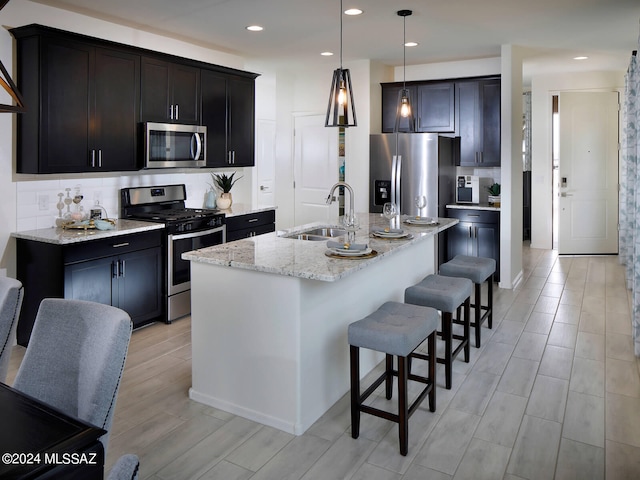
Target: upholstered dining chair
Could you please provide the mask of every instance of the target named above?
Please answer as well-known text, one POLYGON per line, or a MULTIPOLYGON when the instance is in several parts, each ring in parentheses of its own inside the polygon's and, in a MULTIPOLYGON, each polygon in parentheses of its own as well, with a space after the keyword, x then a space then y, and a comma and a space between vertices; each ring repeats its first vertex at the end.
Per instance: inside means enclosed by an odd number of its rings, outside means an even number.
POLYGON ((41 302, 27 349, 16 376, 13 387, 63 411, 102 428, 108 432, 99 439, 103 442, 106 457, 109 433, 132 330, 132 321, 127 313, 115 307, 87 301, 47 298, 41 302))
POLYGON ((138 456, 134 454, 126 454, 119 457, 106 478, 108 480, 135 480, 138 478, 139 462, 138 456))
POLYGON ((0 377, 0 382, 5 382, 10 358, 13 345, 13 338, 22 303, 24 289, 21 282, 15 279, 8 277, 0 277, 0 377))

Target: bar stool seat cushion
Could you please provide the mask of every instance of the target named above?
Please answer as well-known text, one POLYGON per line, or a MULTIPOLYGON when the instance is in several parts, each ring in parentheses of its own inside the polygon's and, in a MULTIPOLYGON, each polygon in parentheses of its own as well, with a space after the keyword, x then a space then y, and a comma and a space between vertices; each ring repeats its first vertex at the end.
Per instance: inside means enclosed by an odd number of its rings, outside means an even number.
POLYGON ((405 289, 405 302, 409 304, 422 305, 432 307, 443 312, 453 312, 471 296, 473 283, 468 278, 461 278, 438 275, 429 275, 418 283, 405 289))
POLYGON ((494 273, 496 269, 496 264, 495 259, 491 258, 478 257, 461 255, 454 256, 454 258, 440 266, 440 274, 446 276, 467 278, 477 284, 482 283, 494 273))
POLYGON ((435 309, 416 305, 412 305, 396 302, 386 302, 374 312, 360 320, 348 325, 348 341, 350 345, 386 353, 397 356, 406 357, 416 348, 433 332, 437 329, 439 316, 435 309))

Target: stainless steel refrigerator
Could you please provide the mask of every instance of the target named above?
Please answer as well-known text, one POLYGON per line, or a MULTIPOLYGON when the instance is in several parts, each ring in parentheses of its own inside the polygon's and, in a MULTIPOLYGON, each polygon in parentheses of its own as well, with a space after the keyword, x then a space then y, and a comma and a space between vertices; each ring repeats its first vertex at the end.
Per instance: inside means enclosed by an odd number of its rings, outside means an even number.
POLYGON ((459 151, 459 138, 444 137, 434 133, 400 133, 370 135, 370 212, 380 213, 385 202, 395 203, 400 213, 414 216, 419 214, 414 200, 417 195, 425 195, 428 205, 419 213, 423 216, 436 217, 446 217, 445 205, 454 203, 455 175, 455 161, 459 151))

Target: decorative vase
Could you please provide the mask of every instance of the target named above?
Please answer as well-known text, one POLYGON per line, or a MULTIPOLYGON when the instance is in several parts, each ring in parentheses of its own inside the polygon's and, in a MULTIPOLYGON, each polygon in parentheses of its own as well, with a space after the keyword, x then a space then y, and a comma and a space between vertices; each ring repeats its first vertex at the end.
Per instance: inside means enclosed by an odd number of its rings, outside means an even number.
POLYGON ((205 200, 204 207, 208 209, 212 209, 216 208, 216 192, 212 189, 210 189, 205 195, 205 200))
POLYGON ((228 193, 221 193, 216 203, 218 208, 223 210, 227 209, 231 206, 232 202, 232 196, 230 192, 226 192, 228 193))
POLYGON ((491 206, 496 207, 500 207, 501 204, 499 195, 495 196, 493 195, 489 195, 488 198, 488 204, 491 206))

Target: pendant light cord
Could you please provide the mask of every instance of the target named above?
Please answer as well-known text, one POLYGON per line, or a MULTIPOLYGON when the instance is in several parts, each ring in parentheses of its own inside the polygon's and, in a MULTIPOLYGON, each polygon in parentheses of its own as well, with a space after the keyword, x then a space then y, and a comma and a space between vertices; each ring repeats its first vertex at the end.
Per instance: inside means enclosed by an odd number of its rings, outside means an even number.
POLYGON ((343 1, 341 0, 340 3, 340 70, 342 70, 343 62, 343 1))
POLYGON ((403 16, 403 90, 406 90, 406 16, 403 16))

